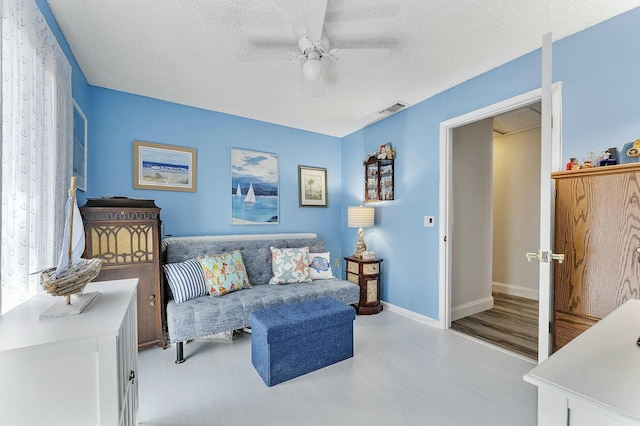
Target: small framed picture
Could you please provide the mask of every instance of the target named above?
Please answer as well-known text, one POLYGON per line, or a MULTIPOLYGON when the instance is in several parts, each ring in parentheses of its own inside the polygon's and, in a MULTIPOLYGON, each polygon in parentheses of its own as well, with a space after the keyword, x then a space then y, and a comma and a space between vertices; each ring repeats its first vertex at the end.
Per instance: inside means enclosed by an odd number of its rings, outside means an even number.
POLYGON ((139 141, 134 141, 134 188, 143 189, 196 192, 196 149, 139 141))
POLYGON ((327 196, 327 169, 323 168, 304 166, 298 166, 299 184, 299 207, 328 207, 327 196))
POLYGON ((75 100, 73 100, 73 174, 77 179, 77 189, 84 191, 87 191, 87 142, 88 136, 87 121, 86 117, 75 100))

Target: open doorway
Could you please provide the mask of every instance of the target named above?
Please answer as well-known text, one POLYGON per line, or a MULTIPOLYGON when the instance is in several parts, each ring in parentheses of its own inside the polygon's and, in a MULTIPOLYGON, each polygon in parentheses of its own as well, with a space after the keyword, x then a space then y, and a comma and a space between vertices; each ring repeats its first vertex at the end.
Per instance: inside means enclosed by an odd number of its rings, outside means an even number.
POLYGON ((540 209, 541 102, 537 102, 453 129, 452 150, 452 211, 454 231, 452 235, 451 314, 451 328, 455 330, 535 361, 538 357, 538 299, 539 269, 537 264, 528 263, 523 253, 527 247, 537 247, 539 239, 540 209))
MULTIPOLYGON (((482 205, 492 205, 492 200, 487 204, 487 198, 479 198, 484 204, 462 206, 453 200, 454 187, 452 183, 453 133, 454 129, 469 124, 483 121, 491 132, 493 122, 486 119, 542 101, 541 156, 538 172, 540 187, 540 201, 539 244, 529 249, 523 247, 516 250, 523 256, 528 252, 540 253, 550 250, 553 239, 554 183, 550 177, 551 170, 560 170, 561 157, 562 111, 562 82, 556 82, 551 85, 550 95, 543 96, 543 89, 537 89, 442 122, 440 126, 440 170, 439 213, 441 218, 439 228, 440 245, 439 256, 439 305, 438 326, 443 329, 450 329, 452 317, 452 283, 454 257, 459 260, 462 270, 469 269, 472 264, 481 265, 480 275, 472 273, 476 280, 481 278, 486 288, 492 288, 492 277, 490 271, 493 260, 486 255, 492 256, 493 248, 489 243, 493 237, 492 233, 480 233, 479 230, 493 229, 493 215, 487 215, 487 210, 478 208, 482 205), (467 232, 461 232, 461 228, 466 224, 466 220, 456 220, 454 213, 456 209, 473 211, 471 218, 483 218, 485 225, 475 225, 469 228, 467 232), (455 234, 471 237, 459 242, 455 241, 455 234), (467 252, 453 254, 455 247, 464 247, 467 252)), ((551 302, 551 288, 552 264, 547 261, 540 261, 539 265, 538 362, 547 358, 550 352, 551 302)), ((485 170, 481 180, 474 174, 466 181, 464 185, 480 183, 487 185, 487 176, 493 176, 485 170)), ((483 162, 477 157, 471 164, 491 164, 492 159, 483 162)), ((484 301, 489 307, 494 302, 489 295, 489 299, 484 301)))

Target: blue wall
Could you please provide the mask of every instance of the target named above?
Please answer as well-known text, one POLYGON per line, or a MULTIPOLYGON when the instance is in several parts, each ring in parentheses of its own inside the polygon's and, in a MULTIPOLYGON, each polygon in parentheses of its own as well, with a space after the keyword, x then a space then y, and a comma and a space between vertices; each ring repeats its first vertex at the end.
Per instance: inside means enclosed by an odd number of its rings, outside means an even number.
MULTIPOLYGON (((341 256, 341 166, 340 139, 263 122, 186 106, 121 92, 91 87, 91 107, 93 118, 89 133, 88 190, 83 197, 120 196, 155 200, 160 209, 165 233, 177 236, 213 234, 314 232, 323 237, 334 258, 341 256), (230 148, 239 148, 276 153, 279 159, 280 195, 280 225, 230 225, 230 209, 231 187, 230 148), (197 193, 133 189, 133 143, 138 140, 193 148, 197 148, 197 193), (298 164, 326 168, 328 177, 328 208, 300 208, 298 196, 298 164)), ((85 201, 79 193, 79 202, 85 201)))
MULTIPOLYGON (((376 252, 377 256, 384 258, 381 296, 384 301, 435 319, 438 315, 438 242, 439 152, 440 122, 534 89, 540 85, 541 77, 540 52, 534 52, 457 86, 351 135, 343 139, 345 146, 353 144, 359 147, 362 155, 344 156, 359 158, 366 152, 374 151, 382 144, 389 142, 396 148, 395 173, 396 201, 373 204, 376 210, 376 223, 374 228, 365 230, 365 238, 369 248, 376 252), (430 228, 423 227, 423 218, 426 214, 436 216, 436 227, 430 228)), ((362 162, 353 161, 343 166, 344 184, 344 205, 350 205, 362 199, 361 188, 355 176, 362 173, 362 162)), ((355 246, 355 237, 348 227, 342 229, 350 238, 344 239, 343 251, 355 246)))
MULTIPOLYGON (((366 152, 374 151, 383 143, 391 142, 396 148, 395 201, 375 204, 376 214, 375 228, 365 230, 365 239, 370 249, 383 259, 382 300, 435 319, 438 315, 438 227, 439 153, 440 122, 444 121, 538 88, 541 84, 541 51, 537 50, 437 95, 343 139, 343 205, 357 205, 362 198, 362 159, 366 152), (424 215, 436 215, 436 228, 423 228, 424 215)), ((571 157, 585 158, 590 150, 599 153, 609 147, 621 148, 624 143, 640 138, 640 59, 637 42, 640 36, 640 7, 594 27, 553 43, 553 80, 563 82, 563 164, 571 157)), ((354 249, 357 236, 343 221, 343 251, 348 254, 354 249)))
MULTIPOLYGON (((376 203, 376 227, 364 230, 368 247, 384 258, 382 300, 432 318, 438 317, 438 242, 439 128, 440 122, 541 87, 541 53, 535 51, 461 84, 344 138, 340 139, 242 118, 89 86, 58 27, 45 0, 36 0, 73 67, 73 95, 89 119, 88 193, 78 193, 81 204, 86 197, 114 195, 154 199, 161 208, 166 233, 177 235, 283 232, 315 232, 325 238, 334 258, 354 252, 357 231, 346 227, 346 207, 361 204, 363 193, 363 160, 365 153, 376 150, 381 144, 392 143, 397 151, 395 183, 396 201, 376 203), (280 161, 280 225, 230 226, 229 188, 230 184, 229 151, 231 147, 259 150, 278 154, 280 161), (137 139, 198 149, 198 193, 133 190, 133 141, 137 139), (297 194, 297 165, 327 167, 329 183, 329 208, 299 208, 297 194), (436 228, 423 228, 424 215, 436 215, 436 228)), ((640 138, 640 58, 636 41, 640 38, 640 7, 553 44, 553 80, 563 82, 563 164, 571 157, 585 158, 589 151, 599 152, 640 138)))
POLYGON ((638 41, 640 37, 640 7, 554 44, 553 66, 553 79, 563 82, 563 165, 571 157, 586 158, 589 151, 594 151, 598 156, 605 148, 616 147, 620 150, 623 144, 640 138, 640 50, 638 41))

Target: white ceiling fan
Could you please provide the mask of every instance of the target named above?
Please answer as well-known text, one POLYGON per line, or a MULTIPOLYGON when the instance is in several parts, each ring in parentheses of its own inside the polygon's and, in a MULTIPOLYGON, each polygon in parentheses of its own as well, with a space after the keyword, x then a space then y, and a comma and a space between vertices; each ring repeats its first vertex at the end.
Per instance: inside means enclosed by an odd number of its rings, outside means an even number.
POLYGON ((291 60, 298 60, 302 62, 303 75, 311 84, 312 96, 317 97, 324 96, 325 92, 323 78, 323 70, 328 58, 333 61, 349 60, 360 61, 382 60, 390 53, 390 49, 386 48, 331 48, 329 37, 323 30, 328 0, 308 0, 305 10, 305 16, 306 32, 298 39, 299 52, 257 52, 241 53, 237 55, 239 60, 245 62, 291 60))

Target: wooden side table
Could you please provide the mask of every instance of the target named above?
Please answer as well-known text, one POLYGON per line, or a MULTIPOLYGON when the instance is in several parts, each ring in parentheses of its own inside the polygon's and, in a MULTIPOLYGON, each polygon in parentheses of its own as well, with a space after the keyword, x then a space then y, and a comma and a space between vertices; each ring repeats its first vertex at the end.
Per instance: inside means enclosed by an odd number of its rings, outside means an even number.
POLYGON ((377 314, 384 308, 380 301, 380 267, 383 259, 365 260, 352 257, 345 257, 346 265, 346 274, 347 280, 360 286, 360 299, 355 311, 359 314, 377 314))

